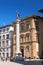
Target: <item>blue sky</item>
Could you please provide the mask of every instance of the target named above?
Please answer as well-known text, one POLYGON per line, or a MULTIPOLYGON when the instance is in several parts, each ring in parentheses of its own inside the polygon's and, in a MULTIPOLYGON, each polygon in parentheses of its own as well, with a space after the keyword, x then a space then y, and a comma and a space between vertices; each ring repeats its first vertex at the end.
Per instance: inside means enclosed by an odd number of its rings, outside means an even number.
POLYGON ((17 10, 20 14, 20 18, 23 18, 30 15, 34 14, 38 15, 43 16, 43 14, 38 12, 39 9, 43 8, 43 0, 0 0, 0 26, 6 25, 11 23, 13 23, 11 22, 16 20, 16 12, 17 10))

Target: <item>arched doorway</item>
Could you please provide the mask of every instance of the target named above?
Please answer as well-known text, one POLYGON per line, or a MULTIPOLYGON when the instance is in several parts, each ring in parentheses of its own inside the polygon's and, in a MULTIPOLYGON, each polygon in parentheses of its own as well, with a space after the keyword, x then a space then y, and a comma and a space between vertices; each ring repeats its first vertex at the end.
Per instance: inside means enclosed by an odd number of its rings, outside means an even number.
POLYGON ((24 56, 24 47, 22 45, 20 48, 22 55, 23 58, 24 56))

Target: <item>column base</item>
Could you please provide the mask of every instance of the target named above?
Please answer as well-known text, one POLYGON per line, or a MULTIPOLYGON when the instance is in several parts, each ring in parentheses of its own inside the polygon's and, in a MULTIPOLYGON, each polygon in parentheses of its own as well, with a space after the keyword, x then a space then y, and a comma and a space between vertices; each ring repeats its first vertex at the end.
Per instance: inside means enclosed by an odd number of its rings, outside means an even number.
POLYGON ((19 61, 17 62, 21 61, 24 61, 24 58, 23 58, 21 53, 16 53, 16 56, 14 61, 19 61))

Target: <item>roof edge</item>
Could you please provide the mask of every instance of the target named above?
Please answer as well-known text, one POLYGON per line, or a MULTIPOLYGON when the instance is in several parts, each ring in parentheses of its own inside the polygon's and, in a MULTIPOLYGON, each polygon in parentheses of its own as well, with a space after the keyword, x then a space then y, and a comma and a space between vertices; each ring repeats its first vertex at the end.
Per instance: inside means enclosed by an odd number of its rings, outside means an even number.
MULTIPOLYGON (((43 19, 43 17, 36 15, 29 15, 31 16, 27 16, 25 17, 20 19, 21 21, 31 18, 38 18, 43 19)), ((16 23, 16 21, 13 21, 13 23, 16 23)))

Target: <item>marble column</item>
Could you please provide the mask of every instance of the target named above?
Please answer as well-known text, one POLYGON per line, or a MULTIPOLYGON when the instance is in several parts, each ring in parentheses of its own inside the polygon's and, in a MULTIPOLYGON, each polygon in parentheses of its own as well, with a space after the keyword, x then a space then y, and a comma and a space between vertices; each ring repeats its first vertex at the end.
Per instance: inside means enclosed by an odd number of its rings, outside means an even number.
POLYGON ((19 19, 15 20, 17 21, 16 24, 16 56, 15 61, 20 61, 24 60, 22 57, 22 55, 20 49, 20 27, 19 29, 20 20, 19 19))
POLYGON ((20 33, 19 24, 20 20, 18 19, 17 18, 16 29, 16 51, 17 55, 18 53, 22 53, 20 51, 20 33))

